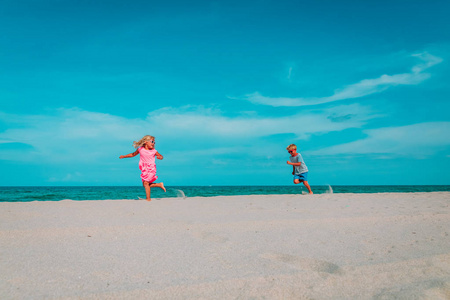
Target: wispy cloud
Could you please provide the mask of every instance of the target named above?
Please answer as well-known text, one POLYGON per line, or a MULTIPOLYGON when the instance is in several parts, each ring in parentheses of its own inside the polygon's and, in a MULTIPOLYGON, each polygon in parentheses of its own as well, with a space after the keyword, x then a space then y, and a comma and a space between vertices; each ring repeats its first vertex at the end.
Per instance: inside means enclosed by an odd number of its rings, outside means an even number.
POLYGON ((257 92, 252 93, 237 99, 243 99, 255 104, 268 105, 276 107, 287 106, 304 106, 315 105, 349 99, 358 98, 381 92, 391 87, 402 85, 415 85, 420 83, 432 76, 428 73, 423 72, 433 66, 442 62, 442 58, 423 52, 424 53, 414 54, 412 56, 416 57, 422 61, 411 68, 411 72, 391 75, 384 74, 377 78, 369 79, 365 79, 340 89, 335 90, 333 95, 325 97, 290 98, 286 97, 266 97, 257 92))
POLYGON ((289 67, 288 73, 287 77, 288 81, 291 81, 292 71, 293 71, 293 67, 289 67))
MULTIPOLYGON (((60 109, 45 115, 17 115, 0 113, 0 120, 8 125, 8 129, 0 133, 0 143, 30 145, 26 155, 13 150, 14 147, 0 147, 0 159, 63 162, 68 160, 75 161, 93 161, 108 155, 118 154, 123 144, 130 145, 132 141, 146 134, 156 135, 158 141, 163 140, 168 144, 180 144, 180 140, 186 143, 188 139, 193 146, 201 142, 204 148, 224 150, 224 141, 229 141, 226 147, 251 144, 266 136, 278 134, 292 134, 301 139, 307 139, 311 134, 343 130, 349 128, 359 128, 368 120, 377 116, 369 108, 357 104, 340 106, 328 109, 306 112, 289 116, 273 117, 249 116, 227 117, 219 110, 214 110, 202 107, 190 106, 178 108, 166 108, 150 112, 145 119, 130 119, 103 113, 91 112, 78 109, 60 109)), ((196 150, 199 146, 191 147, 184 145, 184 150, 196 150)))
POLYGON ((338 131, 348 128, 359 128, 368 120, 377 116, 369 108, 357 104, 347 105, 316 111, 304 112, 290 116, 272 117, 250 116, 228 117, 224 115, 219 111, 212 111, 197 107, 193 110, 189 110, 185 107, 177 109, 173 108, 167 108, 150 113, 147 120, 159 128, 159 130, 162 134, 171 135, 175 132, 179 135, 194 135, 198 137, 238 138, 261 137, 275 134, 290 133, 294 133, 299 137, 306 137, 315 133, 338 131))
POLYGON ((376 155, 380 158, 391 158, 403 156, 414 158, 425 158, 447 148, 450 144, 450 122, 428 122, 404 126, 373 129, 364 131, 367 136, 366 138, 356 141, 326 148, 312 152, 309 154, 330 156, 343 155, 368 155, 372 154, 376 155))
POLYGON ((98 159, 101 155, 101 149, 105 150, 112 140, 123 140, 129 137, 129 132, 137 131, 143 127, 145 122, 141 120, 132 120, 103 113, 91 112, 74 108, 72 109, 58 109, 50 112, 46 115, 40 115, 12 114, 0 113, 0 120, 7 125, 7 129, 0 133, 0 143, 7 144, 21 143, 29 146, 29 150, 25 152, 14 151, 14 148, 8 147, 0 151, 1 159, 18 161, 63 162, 70 160, 77 161, 90 161, 98 159))

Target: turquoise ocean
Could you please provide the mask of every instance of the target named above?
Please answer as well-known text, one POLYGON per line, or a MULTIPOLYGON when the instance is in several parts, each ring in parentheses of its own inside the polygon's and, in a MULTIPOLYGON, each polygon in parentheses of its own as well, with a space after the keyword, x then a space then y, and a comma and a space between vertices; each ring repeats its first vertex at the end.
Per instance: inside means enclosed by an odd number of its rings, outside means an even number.
MULTIPOLYGON (((142 186, 70 186, 65 187, 59 186, 45 186, 37 187, 0 187, 0 202, 20 202, 41 201, 80 200, 90 200, 123 199, 136 200, 140 198, 145 198, 145 192, 142 186)), ((152 189, 151 195, 152 199, 176 198, 187 199, 190 197, 204 197, 246 195, 285 194, 302 194, 306 193, 306 188, 301 185, 292 185, 288 186, 167 186, 167 192, 165 193, 158 188, 152 189)), ((327 193, 401 193, 450 191, 450 185, 432 185, 384 186, 349 186, 339 185, 335 186, 325 185, 323 186, 311 186, 314 193, 318 194, 327 193)))

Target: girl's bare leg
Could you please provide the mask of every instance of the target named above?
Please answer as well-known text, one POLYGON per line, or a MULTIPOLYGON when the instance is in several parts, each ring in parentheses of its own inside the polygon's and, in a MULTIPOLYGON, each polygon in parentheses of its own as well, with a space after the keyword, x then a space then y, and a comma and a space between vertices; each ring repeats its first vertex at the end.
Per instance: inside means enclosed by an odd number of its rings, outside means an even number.
POLYGON ((148 182, 143 182, 143 185, 145 189, 146 195, 146 199, 147 201, 151 201, 150 195, 151 197, 151 188, 150 190, 151 184, 148 182))
POLYGON ((164 192, 166 192, 166 188, 164 187, 164 183, 162 182, 160 183, 151 183, 150 186, 151 188, 156 187, 158 187, 164 190, 164 192))
POLYGON ((165 189, 164 184, 163 182, 159 183, 155 183, 143 182, 143 185, 145 189, 146 195, 146 199, 147 201, 151 201, 151 188, 158 187, 164 190, 165 193, 166 191, 166 187, 165 189))

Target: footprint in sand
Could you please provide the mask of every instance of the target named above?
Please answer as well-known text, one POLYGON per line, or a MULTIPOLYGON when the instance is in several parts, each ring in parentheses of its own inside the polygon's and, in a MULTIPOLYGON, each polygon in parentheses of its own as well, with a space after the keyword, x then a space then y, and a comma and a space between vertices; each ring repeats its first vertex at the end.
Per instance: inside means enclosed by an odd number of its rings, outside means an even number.
POLYGON ((338 265, 325 261, 309 258, 304 258, 292 255, 276 253, 264 253, 260 257, 274 261, 281 262, 290 265, 295 268, 301 270, 318 272, 332 274, 337 274, 341 273, 341 269, 338 265))

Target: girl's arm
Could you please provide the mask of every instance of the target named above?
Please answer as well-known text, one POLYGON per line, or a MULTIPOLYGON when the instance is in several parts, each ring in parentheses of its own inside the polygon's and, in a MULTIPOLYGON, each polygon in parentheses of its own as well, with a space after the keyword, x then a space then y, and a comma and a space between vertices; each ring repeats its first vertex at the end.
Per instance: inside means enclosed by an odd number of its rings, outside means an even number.
POLYGON ((133 157, 137 155, 138 153, 139 155, 139 151, 137 150, 134 152, 126 155, 122 155, 119 157, 120 159, 133 157))
POLYGON ((163 159, 163 157, 160 153, 156 152, 156 157, 161 160, 163 159))

